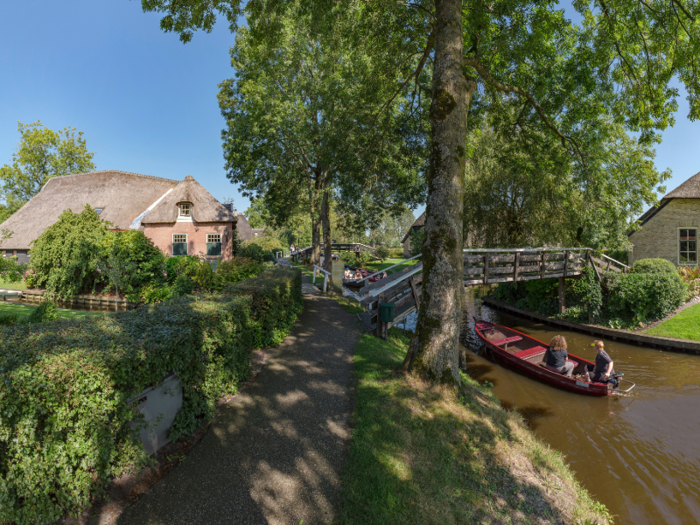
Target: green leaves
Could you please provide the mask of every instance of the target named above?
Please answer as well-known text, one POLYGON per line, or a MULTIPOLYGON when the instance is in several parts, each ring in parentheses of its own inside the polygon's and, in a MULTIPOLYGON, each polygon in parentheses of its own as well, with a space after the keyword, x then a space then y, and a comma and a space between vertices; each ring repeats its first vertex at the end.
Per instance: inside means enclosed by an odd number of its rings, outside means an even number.
POLYGON ((12 165, 6 164, 0 168, 0 201, 5 201, 4 210, 0 210, 0 223, 40 191, 51 177, 92 171, 96 168, 92 160, 94 153, 88 152, 85 139, 82 138, 83 132, 76 133, 75 128, 66 128, 57 132, 50 130, 38 121, 32 124, 17 124, 21 136, 19 146, 12 156, 12 165))
POLYGON ((157 306, 76 321, 59 321, 30 325, 0 326, 0 463, 0 523, 50 523, 67 513, 77 513, 101 492, 112 477, 138 470, 149 461, 132 426, 137 409, 129 400, 148 386, 159 384, 173 370, 183 384, 183 405, 170 432, 171 440, 187 436, 215 412, 217 400, 224 394, 233 394, 250 373, 250 348, 277 345, 288 332, 302 307, 301 276, 297 270, 275 269, 253 279, 229 286, 223 295, 175 299, 157 306))

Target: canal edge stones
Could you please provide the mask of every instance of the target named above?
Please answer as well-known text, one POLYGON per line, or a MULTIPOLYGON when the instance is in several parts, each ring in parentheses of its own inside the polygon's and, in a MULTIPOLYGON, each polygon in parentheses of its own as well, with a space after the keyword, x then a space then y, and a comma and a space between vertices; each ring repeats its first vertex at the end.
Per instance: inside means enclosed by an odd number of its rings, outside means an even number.
POLYGON ((600 326, 580 323, 557 319, 517 308, 487 296, 481 298, 484 305, 537 321, 579 332, 610 339, 663 350, 700 355, 700 342, 656 336, 632 332, 624 330, 608 328, 600 326))

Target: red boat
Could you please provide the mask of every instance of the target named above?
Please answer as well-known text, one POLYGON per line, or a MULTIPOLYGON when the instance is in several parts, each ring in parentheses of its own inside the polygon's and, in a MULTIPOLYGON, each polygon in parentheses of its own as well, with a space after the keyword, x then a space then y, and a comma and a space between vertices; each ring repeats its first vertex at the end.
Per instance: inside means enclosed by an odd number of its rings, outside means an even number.
POLYGON ((595 396, 605 396, 615 393, 627 393, 635 387, 634 383, 619 379, 620 374, 615 374, 619 381, 624 381, 631 384, 630 388, 623 390, 614 387, 612 382, 608 383, 586 382, 582 377, 586 365, 594 363, 568 353, 568 361, 574 363, 573 379, 545 368, 543 360, 548 345, 523 333, 497 324, 479 320, 475 318, 475 330, 478 336, 491 351, 495 359, 505 366, 525 375, 562 389, 581 394, 595 396))

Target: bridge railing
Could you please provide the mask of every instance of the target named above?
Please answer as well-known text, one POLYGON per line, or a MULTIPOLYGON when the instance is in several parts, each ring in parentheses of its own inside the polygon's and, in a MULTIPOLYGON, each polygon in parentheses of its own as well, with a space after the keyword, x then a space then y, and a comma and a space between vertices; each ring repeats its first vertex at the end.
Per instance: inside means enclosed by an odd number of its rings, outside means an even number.
POLYGON ((318 272, 320 272, 324 275, 323 288, 323 290, 324 294, 327 290, 327 286, 328 278, 331 274, 331 273, 320 267, 316 265, 314 265, 313 277, 312 284, 316 285, 315 284, 315 280, 318 272))

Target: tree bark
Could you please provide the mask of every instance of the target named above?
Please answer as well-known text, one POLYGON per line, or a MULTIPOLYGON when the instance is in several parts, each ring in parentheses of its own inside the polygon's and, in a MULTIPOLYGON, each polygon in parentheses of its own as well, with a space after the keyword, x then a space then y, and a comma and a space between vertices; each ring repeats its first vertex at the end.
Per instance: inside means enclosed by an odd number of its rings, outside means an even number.
POLYGON ((323 267, 326 271, 330 272, 329 281, 332 282, 332 244, 330 218, 330 199, 329 195, 330 191, 330 182, 328 174, 324 175, 323 190, 323 196, 321 210, 321 222, 322 226, 324 263, 323 267))
POLYGON ((407 356, 406 367, 432 382, 460 383, 458 350, 463 292, 463 193, 468 105, 476 88, 476 81, 463 73, 462 0, 436 0, 435 51, 431 107, 430 111, 431 143, 425 230, 425 239, 422 246, 423 262, 423 279, 421 303, 418 318, 414 352, 407 356))

